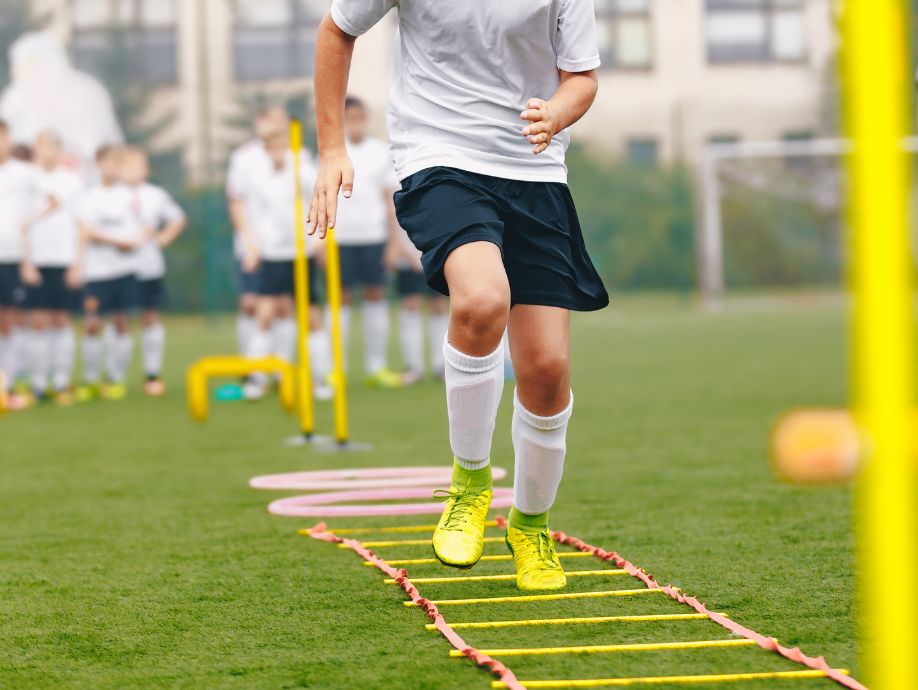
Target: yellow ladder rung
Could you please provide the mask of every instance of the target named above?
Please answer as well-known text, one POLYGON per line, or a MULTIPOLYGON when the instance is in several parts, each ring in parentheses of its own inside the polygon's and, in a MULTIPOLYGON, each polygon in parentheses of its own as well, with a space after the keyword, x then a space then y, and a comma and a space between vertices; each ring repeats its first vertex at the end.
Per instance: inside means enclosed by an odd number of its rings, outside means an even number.
MULTIPOLYGON (((494 657, 550 655, 561 654, 583 654, 608 653, 658 651, 727 648, 753 646, 758 644, 753 640, 743 638, 739 639, 710 640, 675 642, 622 644, 533 648, 482 649, 477 650, 482 654, 494 657)), ((462 650, 449 650, 449 657, 459 658, 465 656, 462 650)))
MULTIPOLYGON (((472 576, 433 577, 411 578, 413 584, 427 584, 461 582, 513 581, 518 577, 514 574, 503 574, 472 576)), ((617 569, 570 571, 565 573, 567 577, 597 577, 628 576, 628 571, 617 569)), ((396 584, 395 579, 387 578, 384 583, 390 585, 396 584)))
MULTIPOLYGON (((657 593, 665 593, 663 589, 631 589, 568 593, 563 593, 536 595, 523 595, 498 597, 445 600, 431 601, 438 606, 482 604, 512 603, 595 598, 623 596, 636 596, 657 593)), ((411 607, 418 606, 414 601, 404 601, 403 605, 411 607)))
MULTIPOLYGON (((441 565, 440 561, 434 558, 418 558, 416 559, 406 559, 386 560, 387 564, 394 566, 419 565, 441 565)), ((508 554, 503 554, 499 555, 485 555, 481 557, 480 562, 507 562, 512 560, 512 555, 508 554)), ((581 552, 560 552, 556 554, 560 559, 583 558, 595 558, 594 554, 581 552)), ((375 567, 375 563, 368 561, 364 561, 363 565, 367 567, 375 567)))
MULTIPOLYGON (((329 528, 326 530, 337 535, 353 535, 377 533, 417 533, 428 532, 433 533, 438 525, 433 524, 429 525, 395 526, 384 527, 346 528, 329 528)), ((484 526, 487 528, 499 526, 496 521, 487 521, 484 526)), ((310 529, 300 529, 299 534, 307 536, 310 534, 310 529)))
MULTIPOLYGON (((693 620, 701 620, 709 618, 706 614, 692 613, 684 614, 659 614, 566 618, 493 621, 454 623, 449 624, 454 629, 477 629, 563 625, 594 624, 616 622, 647 622, 693 620)), ((426 624, 425 629, 434 631, 438 629, 435 624, 426 624)), ((727 615, 720 613, 721 617, 727 615)))
MULTIPOLYGON (((394 540, 374 541, 362 542, 362 546, 370 548, 390 547, 404 545, 432 545, 432 539, 411 539, 407 540, 394 540)), ((500 543, 504 542, 504 537, 485 537, 483 543, 500 543)), ((338 548, 349 548, 344 544, 338 544, 338 548)))
MULTIPOLYGON (((814 670, 802 670, 800 671, 784 671, 723 674, 621 678, 562 680, 522 680, 518 682, 529 690, 546 689, 554 689, 608 687, 616 687, 638 685, 703 684, 772 679, 820 679, 829 677, 824 671, 814 670)), ((493 681, 490 687, 496 690, 509 687, 503 681, 493 681)), ((846 668, 838 671, 846 675, 851 674, 846 668)))

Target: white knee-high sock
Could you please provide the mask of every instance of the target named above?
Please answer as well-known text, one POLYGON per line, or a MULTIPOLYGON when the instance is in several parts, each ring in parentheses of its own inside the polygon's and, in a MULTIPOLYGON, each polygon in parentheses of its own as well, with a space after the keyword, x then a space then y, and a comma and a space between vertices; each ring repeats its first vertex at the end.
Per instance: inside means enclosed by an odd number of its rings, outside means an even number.
POLYGON ((547 512, 554 502, 562 476, 566 449, 566 434, 573 407, 573 394, 567 409, 552 417, 540 417, 525 409, 515 393, 512 426, 512 437, 515 453, 514 506, 521 512, 528 515, 537 515, 547 512))
POLYGON ((424 371, 424 344, 423 321, 420 311, 415 311, 404 309, 399 312, 399 334, 403 358, 409 371, 414 374, 421 375, 424 371))
POLYGON ((0 336, 0 371, 5 377, 7 388, 11 389, 12 387, 15 375, 15 364, 13 360, 14 352, 12 345, 12 339, 8 336, 0 336))
POLYGON ((14 351, 14 370, 12 375, 13 379, 27 376, 29 372, 29 359, 30 333, 24 329, 17 327, 12 330, 12 347, 14 351))
POLYGON ((44 393, 48 390, 51 368, 52 338, 50 330, 31 331, 30 362, 29 366, 31 373, 31 383, 33 390, 37 393, 44 393))
POLYGON ((363 324, 365 344, 365 369, 367 374, 374 374, 386 368, 390 328, 389 305, 387 300, 364 302, 363 307, 363 324))
POLYGON ((435 375, 442 377, 444 375, 445 363, 442 344, 446 338, 448 332, 449 320, 449 314, 431 314, 429 318, 429 339, 431 355, 431 367, 435 375))
POLYGON ((71 325, 52 330, 52 382, 55 390, 60 391, 70 387, 73 373, 76 345, 75 333, 71 325))
POLYGON ((109 377, 111 382, 119 384, 124 383, 133 357, 134 345, 133 333, 129 332, 117 334, 114 343, 114 356, 111 361, 114 366, 109 368, 109 377))
POLYGON ((102 337, 104 345, 104 356, 106 376, 110 382, 118 382, 119 362, 118 333, 112 324, 105 324, 102 337))
MULTIPOLYGON (((261 359, 270 356, 272 352, 273 339, 271 330, 262 329, 261 327, 256 327, 251 333, 247 343, 248 349, 246 353, 247 357, 253 359, 261 359)), ((267 379, 266 375, 262 373, 256 373, 251 376, 251 380, 260 383, 264 383, 267 379)))
POLYGON ((156 323, 148 326, 142 330, 141 344, 144 373, 148 378, 159 378, 162 372, 165 347, 165 331, 164 326, 160 323, 156 323))
MULTIPOLYGON (((340 319, 344 352, 348 352, 348 346, 350 335, 352 310, 349 305, 342 305, 340 311, 340 319)), ((328 322, 329 324, 329 332, 331 329, 331 319, 329 314, 328 322)))
POLYGON ((83 374, 84 381, 89 384, 97 384, 100 380, 102 367, 103 345, 102 338, 98 335, 90 335, 88 334, 83 337, 82 344, 83 374))
POLYGON ((333 369, 330 338, 327 330, 321 331, 314 331, 310 333, 308 338, 312 371, 316 382, 320 383, 324 383, 333 369))
POLYGON ((248 351, 249 343, 252 333, 256 330, 258 326, 255 318, 243 313, 237 314, 236 327, 236 331, 238 351, 245 356, 248 351))
POLYGON ((448 413, 451 445, 454 455, 461 466, 470 470, 481 469, 489 463, 491 446, 497 413, 504 388, 503 371, 504 352, 502 347, 482 358, 464 354, 444 340, 443 350, 446 364, 445 375, 448 413))
POLYGON ((296 356, 297 332, 297 323, 293 318, 277 319, 273 322, 271 335, 273 343, 273 351, 276 356, 288 362, 293 362, 296 356))

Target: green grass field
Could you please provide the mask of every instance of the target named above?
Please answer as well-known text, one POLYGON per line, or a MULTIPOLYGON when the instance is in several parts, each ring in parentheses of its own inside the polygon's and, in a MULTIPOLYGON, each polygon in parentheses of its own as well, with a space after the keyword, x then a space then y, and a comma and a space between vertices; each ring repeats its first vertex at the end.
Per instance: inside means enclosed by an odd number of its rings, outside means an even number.
MULTIPOLYGON (((296 427, 272 402, 215 406, 210 424, 197 427, 186 414, 182 388, 184 369, 195 357, 234 349, 229 318, 216 325, 199 319, 172 320, 169 326, 169 397, 153 401, 135 394, 125 403, 99 403, 71 409, 44 408, 0 419, 0 688, 488 688, 491 677, 464 660, 449 659, 447 643, 425 628, 423 613, 400 605, 405 596, 349 552, 295 535, 307 522, 270 516, 264 508, 276 496, 246 488, 252 475, 306 469, 448 463, 444 406, 439 386, 431 382, 403 392, 351 389, 354 437, 375 444, 373 453, 331 456, 281 445, 296 427)), ((770 424, 782 410, 801 404, 839 404, 844 399, 845 317, 841 309, 823 306, 701 314, 682 303, 631 299, 604 313, 575 318, 575 407, 565 479, 553 516, 553 526, 622 555, 742 623, 840 667, 856 668, 850 492, 847 488, 803 489, 775 482, 766 459, 770 424)), ((798 669, 791 663, 756 649, 507 659, 520 678, 574 678, 798 669)), ((541 646, 729 637, 710 621, 464 632, 467 642, 479 647, 541 646)), ((579 602, 443 609, 449 621, 684 611, 661 596, 579 602)), ((429 598, 511 595, 512 582, 421 586, 429 598)), ((494 447, 495 465, 513 466, 506 398, 494 447)), ((743 683, 736 688, 831 688, 829 680, 743 683)), ((632 586, 630 579, 605 582, 572 580, 570 590, 632 586)), ((379 550, 384 557, 427 557, 426 546, 379 550)), ((509 563, 481 564, 474 573, 509 572, 509 563)), ((417 577, 442 572, 437 565, 412 568, 417 577)), ((345 520, 330 525, 379 524, 379 520, 345 520)), ((595 568, 591 561, 570 561, 569 568, 595 568)), ((323 407, 319 422, 328 429, 330 412, 323 407)))

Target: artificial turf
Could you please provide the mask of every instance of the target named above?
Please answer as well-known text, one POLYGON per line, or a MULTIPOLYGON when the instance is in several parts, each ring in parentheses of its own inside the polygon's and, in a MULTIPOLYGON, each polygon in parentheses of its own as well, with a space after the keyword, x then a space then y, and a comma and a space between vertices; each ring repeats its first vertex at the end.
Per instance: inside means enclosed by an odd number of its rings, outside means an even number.
MULTIPOLYGON (((273 403, 217 405, 207 426, 194 425, 185 412, 182 383, 185 366, 199 355, 233 350, 232 322, 185 318, 169 322, 168 397, 152 401, 134 393, 123 403, 95 403, 70 409, 42 408, 0 419, 0 688, 487 688, 492 677, 465 660, 448 658, 448 644, 425 628, 422 611, 401 606, 405 596, 352 553, 295 535, 308 521, 272 517, 264 508, 275 496, 246 488, 252 475, 306 469, 433 464, 449 462, 442 390, 432 381, 403 391, 366 390, 356 382, 351 386, 353 436, 375 445, 369 454, 327 455, 282 446, 296 426, 273 403)), ((841 403, 844 398, 845 315, 839 307, 814 305, 772 309, 732 309, 711 316, 669 301, 627 300, 607 312, 575 318, 573 354, 576 401, 565 480, 552 516, 552 526, 614 551, 763 634, 856 671, 850 492, 847 488, 798 488, 773 479, 767 460, 769 426, 780 412, 795 405, 841 403)), ((744 649, 506 658, 520 678, 539 679, 800 669, 762 650, 744 649)), ((484 648, 726 638, 730 635, 709 621, 461 631, 468 642, 484 648)), ((448 621, 685 611, 664 596, 444 608, 448 621)), ((421 586, 430 599, 513 594, 512 582, 421 586)), ((496 465, 512 466, 508 402, 505 398, 493 451, 496 465)), ((749 682, 736 688, 834 688, 829 680, 749 682)), ((638 586, 624 577, 609 580, 571 579, 570 591, 638 586)), ((383 557, 428 557, 427 546, 379 550, 383 557)), ((473 573, 510 572, 508 563, 482 564, 473 573)), ((410 568, 417 577, 442 573, 440 565, 410 568)), ((569 560, 571 570, 600 567, 597 561, 569 560)), ((381 524, 366 520, 330 520, 331 526, 381 524)), ((328 429, 331 412, 322 407, 319 424, 328 429)))

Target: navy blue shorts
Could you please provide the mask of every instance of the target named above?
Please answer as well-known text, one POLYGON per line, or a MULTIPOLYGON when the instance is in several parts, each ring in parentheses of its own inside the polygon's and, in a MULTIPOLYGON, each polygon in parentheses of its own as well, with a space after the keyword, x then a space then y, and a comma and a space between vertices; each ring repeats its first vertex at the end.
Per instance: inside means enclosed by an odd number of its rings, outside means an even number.
POLYGON ((418 295, 425 296, 441 296, 437 292, 432 289, 427 283, 425 276, 423 272, 409 269, 401 269, 397 272, 396 279, 396 289, 399 297, 405 297, 418 295))
POLYGON ((341 275, 342 288, 351 289, 360 286, 379 287, 384 286, 388 283, 384 261, 386 243, 364 245, 348 245, 340 246, 341 275))
POLYGON ((72 311, 78 309, 79 291, 71 290, 66 283, 66 277, 67 269, 58 267, 39 267, 39 272, 42 278, 40 286, 26 286, 26 305, 28 309, 54 311, 72 311))
POLYGON ((138 280, 138 304, 141 309, 147 311, 160 311, 165 304, 166 298, 165 282, 161 277, 156 279, 138 280))
MULTIPOLYGON (((293 261, 263 261, 259 267, 256 293, 261 296, 269 296, 273 297, 286 295, 293 296, 295 292, 295 274, 293 261)), ((320 302, 322 295, 322 274, 314 259, 309 259, 309 286, 310 302, 315 304, 320 302)))
POLYGON ((106 316, 113 313, 124 313, 134 311, 138 305, 138 282, 134 274, 108 280, 90 282, 85 285, 84 309, 88 313, 95 313, 101 316, 106 316))
POLYGON ((241 261, 237 261, 237 277, 240 294, 257 294, 258 290, 258 269, 252 272, 248 272, 243 269, 241 261))
POLYGON ((26 297, 26 293, 20 277, 20 267, 19 263, 14 263, 10 264, 0 264, 0 307, 19 307, 23 306, 26 297))
POLYGON ((403 179, 401 190, 395 193, 395 204, 399 221, 421 253, 427 283, 438 292, 449 295, 443 268, 450 253, 464 244, 481 241, 491 242, 500 247, 510 286, 512 303, 550 306, 579 311, 600 310, 609 304, 608 294, 587 252, 573 200, 567 184, 512 180, 483 175, 446 167, 432 167, 403 179))

